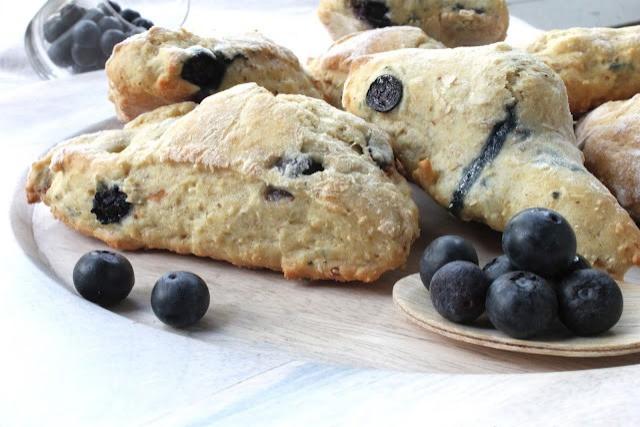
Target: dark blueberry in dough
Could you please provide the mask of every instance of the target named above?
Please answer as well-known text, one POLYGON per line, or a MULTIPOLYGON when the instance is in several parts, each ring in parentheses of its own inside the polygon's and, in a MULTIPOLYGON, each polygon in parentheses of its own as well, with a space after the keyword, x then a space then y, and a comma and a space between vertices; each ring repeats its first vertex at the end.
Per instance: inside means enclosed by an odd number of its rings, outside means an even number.
POLYGON ((82 20, 74 26, 73 31, 72 29, 74 44, 77 46, 85 48, 97 48, 101 33, 99 26, 95 22, 88 20, 82 20))
POLYGON ((101 19, 105 17, 105 14, 100 9, 96 8, 92 8, 87 10, 85 14, 82 16, 82 20, 85 21, 89 20, 98 23, 101 19))
POLYGON ((181 271, 165 273, 154 285, 151 296, 151 304, 154 314, 164 323, 175 328, 182 328, 190 326, 198 322, 206 313, 210 304, 210 294, 207 286, 203 279, 193 273, 181 271))
POLYGON ((131 291, 135 283, 134 271, 129 261, 122 255, 108 251, 99 250, 87 253, 80 258, 73 270, 73 282, 76 289, 82 297, 92 302, 105 307, 111 306, 125 299, 131 291))
POLYGON ((558 310, 558 299, 554 289, 546 280, 539 276, 528 272, 517 271, 502 275, 489 286, 486 302, 486 312, 491 322, 497 329, 514 338, 525 339, 538 335, 549 328, 557 316, 558 310))
POLYGON ((110 29, 103 33, 100 39, 100 48, 103 54, 107 56, 110 56, 112 52, 115 45, 126 39, 126 35, 122 31, 115 29, 110 29))
POLYGON ((72 32, 67 32, 53 42, 46 52, 53 63, 60 67, 69 67, 74 63, 71 55, 71 48, 73 44, 72 32))
POLYGON ((274 187, 268 186, 265 192, 265 199, 270 202, 289 201, 294 200, 294 196, 289 192, 283 189, 276 188, 274 187))
POLYGON ((85 47, 75 44, 72 46, 71 53, 72 57, 75 64, 81 67, 91 67, 98 64, 102 57, 102 53, 99 49, 92 47, 85 47))
POLYGON ((132 208, 132 204, 126 201, 128 195, 121 191, 118 185, 114 185, 110 187, 103 185, 98 188, 94 198, 91 213, 95 214, 98 221, 103 224, 109 224, 118 223, 129 214, 132 208))
POLYGON ((454 261, 467 261, 478 265, 478 256, 473 246, 467 241, 460 236, 447 235, 435 239, 425 250, 420 260, 419 267, 421 280, 426 288, 429 289, 431 281, 435 273, 441 268, 447 264, 454 261))
POLYGON ((275 166, 284 176, 291 178, 296 178, 302 175, 311 175, 324 170, 323 164, 307 154, 298 154, 296 155, 285 155, 276 161, 275 166))
POLYGON ((483 271, 487 277, 490 283, 491 283, 498 278, 503 275, 510 272, 516 271, 517 269, 510 261, 506 255, 502 255, 495 258, 483 267, 483 271))
POLYGON ((430 288, 430 295, 432 303, 440 315, 449 320, 458 323, 469 323, 478 318, 485 310, 485 301, 489 284, 488 280, 480 268, 475 264, 465 261, 455 261, 445 265, 436 272, 431 281, 430 288))
POLYGON ((140 17, 133 20, 132 24, 138 27, 149 29, 154 25, 153 22, 147 19, 140 17))
POLYGON ((547 278, 559 277, 568 271, 571 264, 576 256, 576 236, 571 226, 564 217, 552 210, 541 208, 533 208, 522 211, 509 221, 502 236, 502 244, 504 252, 518 269, 531 272, 547 278))
POLYGON ((188 81, 202 88, 207 88, 213 90, 217 89, 221 83, 226 72, 227 62, 223 55, 204 49, 199 49, 189 58, 185 62, 182 69, 181 76, 184 80, 188 81))
POLYGON ((387 27, 393 25, 388 15, 389 9, 383 0, 352 0, 352 7, 357 18, 366 22, 373 28, 378 28, 387 27))
POLYGON ((617 283, 605 273, 594 269, 584 269, 575 271, 564 279, 558 286, 557 290, 560 306, 560 318, 567 328, 577 335, 584 336, 596 335, 605 332, 614 326, 620 318, 623 310, 623 296, 617 283))
POLYGON ((366 96, 366 102, 369 107, 378 112, 388 112, 392 110, 401 102, 403 94, 403 86, 401 81, 392 75, 381 75, 375 79, 368 89, 366 96))
POLYGON ((122 30, 122 26, 120 22, 117 18, 110 16, 104 16, 98 23, 98 25, 100 29, 103 33, 111 29, 122 30))
POLYGON ((140 13, 134 10, 128 8, 123 10, 122 9, 121 14, 122 18, 129 22, 132 22, 136 19, 140 17, 140 13))

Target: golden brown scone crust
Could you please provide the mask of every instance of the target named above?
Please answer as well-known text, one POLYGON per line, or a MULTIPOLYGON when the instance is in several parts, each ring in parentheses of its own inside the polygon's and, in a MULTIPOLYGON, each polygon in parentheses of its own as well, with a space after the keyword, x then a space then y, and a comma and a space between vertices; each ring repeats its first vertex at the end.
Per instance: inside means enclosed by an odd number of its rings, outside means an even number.
POLYGON ((414 48, 433 49, 446 48, 443 44, 427 36, 420 28, 408 26, 396 26, 369 30, 350 34, 339 39, 320 57, 310 59, 307 64, 311 76, 318 82, 326 100, 336 107, 341 109, 342 90, 353 60, 360 56, 404 48, 414 48))
POLYGON ((584 117, 579 123, 576 130, 579 146, 583 147, 586 167, 609 188, 623 207, 627 209, 636 222, 640 221, 640 94, 629 100, 605 103, 584 117))
POLYGON ((412 178, 440 203, 462 219, 481 221, 498 230, 503 230, 507 222, 520 211, 533 207, 546 207, 560 212, 572 225, 576 233, 580 253, 596 266, 619 276, 633 264, 640 264, 640 230, 607 189, 584 168, 582 155, 576 144, 565 88, 558 76, 545 64, 529 54, 513 50, 506 43, 482 47, 435 50, 407 49, 361 57, 354 62, 344 90, 343 102, 345 109, 387 130, 392 136, 396 155, 412 178), (371 85, 382 75, 392 75, 403 83, 401 102, 388 113, 375 112, 365 101, 371 85))
POLYGON ((161 106, 184 101, 192 101, 242 83, 255 82, 274 93, 300 94, 320 98, 321 94, 310 77, 304 71, 295 55, 287 49, 256 33, 222 39, 201 37, 185 30, 173 31, 154 26, 148 31, 130 38, 115 46, 113 53, 106 65, 106 71, 109 82, 109 98, 115 105, 118 117, 126 123, 141 114, 161 106), (203 49, 215 52, 224 56, 228 62, 222 83, 216 88, 202 88, 181 78, 184 61, 203 49))
POLYGON ((329 106, 323 101, 299 95, 275 95, 251 82, 208 97, 198 106, 190 102, 166 106, 142 115, 121 129, 76 137, 56 147, 33 165, 28 176, 26 191, 30 202, 42 201, 50 207, 54 216, 82 233, 99 238, 114 247, 124 249, 157 248, 225 260, 239 266, 261 267, 282 271, 287 278, 373 281, 386 271, 402 266, 418 233, 418 214, 407 183, 397 171, 387 134, 357 117, 329 106), (113 188, 116 184, 132 208, 120 221, 104 224, 91 212, 98 188, 113 188), (309 168, 309 159, 323 167, 309 168))
MULTIPOLYGON (((505 40, 509 22, 508 8, 505 0, 380 0, 375 3, 383 3, 388 9, 386 16, 392 25, 407 25, 422 28, 426 34, 450 47, 483 45, 505 40)), ((349 34, 377 27, 358 17, 352 5, 360 0, 320 0, 318 15, 321 21, 327 28, 334 40, 349 34)))
POLYGON ((627 99, 640 92, 640 25, 621 29, 601 28, 575 28, 551 31, 543 34, 528 47, 528 51, 539 57, 560 75, 567 89, 571 112, 577 115, 588 111, 608 101, 627 99))

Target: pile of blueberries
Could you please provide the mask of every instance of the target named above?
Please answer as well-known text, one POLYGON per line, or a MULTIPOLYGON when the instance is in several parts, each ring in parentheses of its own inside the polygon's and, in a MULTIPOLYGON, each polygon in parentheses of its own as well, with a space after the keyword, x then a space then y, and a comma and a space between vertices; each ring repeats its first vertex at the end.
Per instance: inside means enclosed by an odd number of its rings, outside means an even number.
POLYGON ((49 58, 58 66, 64 68, 71 68, 72 72, 77 73, 102 69, 116 44, 135 34, 145 31, 153 26, 152 22, 140 16, 139 12, 129 9, 122 9, 119 4, 113 1, 102 2, 98 7, 87 9, 74 3, 68 4, 61 8, 59 12, 49 17, 43 25, 44 38, 50 45, 47 51, 49 58))
MULTIPOLYGON (((109 251, 97 250, 89 252, 82 256, 76 264, 73 271, 73 283, 79 294, 84 298, 103 307, 111 307, 122 301, 130 294, 135 282, 134 269, 125 256, 109 251)), ((185 328, 198 322, 207 312, 210 302, 210 295, 206 283, 198 276, 189 272, 179 271, 177 272, 168 272, 158 279, 153 288, 151 295, 151 307, 156 316, 164 323, 175 328, 185 328)))
POLYGON ((502 237, 503 255, 496 258, 480 269, 476 251, 470 243, 457 236, 444 236, 435 240, 426 248, 420 262, 420 278, 430 293, 432 304, 441 316, 456 323, 471 323, 486 312, 488 318, 497 329, 514 338, 523 339, 533 338, 551 330, 558 319, 574 334, 580 336, 591 336, 603 333, 613 327, 621 317, 623 306, 623 297, 617 282, 605 273, 592 268, 588 261, 576 253, 576 236, 570 224, 558 212, 541 208, 532 208, 521 212, 508 223, 502 237))

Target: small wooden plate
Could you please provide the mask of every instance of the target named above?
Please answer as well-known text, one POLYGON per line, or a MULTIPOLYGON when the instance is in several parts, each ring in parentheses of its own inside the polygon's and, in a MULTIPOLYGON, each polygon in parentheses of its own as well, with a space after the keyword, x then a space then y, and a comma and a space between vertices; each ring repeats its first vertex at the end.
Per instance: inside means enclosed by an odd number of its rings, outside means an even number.
POLYGON ((463 325, 450 322, 439 315, 431 303, 429 293, 423 285, 418 274, 414 274, 398 281, 393 288, 393 298, 395 303, 410 320, 430 331, 454 340, 486 347, 516 352, 567 357, 601 357, 630 354, 640 352, 640 286, 619 281, 624 297, 624 310, 620 321, 609 331, 597 337, 575 337, 558 322, 549 332, 534 340, 524 340, 514 339, 493 328, 488 319, 484 315, 472 325, 463 325))

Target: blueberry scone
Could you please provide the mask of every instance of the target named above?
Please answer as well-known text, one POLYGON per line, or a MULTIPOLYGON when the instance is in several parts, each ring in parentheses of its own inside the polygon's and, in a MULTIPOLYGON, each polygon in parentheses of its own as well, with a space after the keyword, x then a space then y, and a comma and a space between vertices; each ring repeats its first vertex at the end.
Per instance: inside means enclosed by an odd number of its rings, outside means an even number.
POLYGON ((529 46, 528 51, 536 55, 560 75, 566 86, 572 113, 577 114, 586 112, 607 101, 628 99, 640 91, 640 26, 619 29, 603 28, 575 28, 546 32, 529 46))
POLYGON ((248 34, 240 37, 219 39, 201 37, 185 30, 173 31, 153 26, 149 31, 130 38, 117 45, 106 66, 109 83, 109 98, 115 105, 118 116, 122 121, 129 121, 143 113, 164 105, 187 101, 199 102, 207 96, 241 83, 254 82, 275 93, 301 94, 314 97, 322 97, 312 80, 303 69, 296 56, 290 51, 256 33, 248 34))
POLYGON ((443 44, 429 37, 419 28, 408 26, 398 26, 364 31, 348 35, 338 40, 320 57, 310 59, 307 64, 310 73, 320 86, 326 100, 336 107, 341 108, 342 92, 352 61, 359 56, 404 48, 421 48, 428 49, 445 48, 443 44))
POLYGON ((345 109, 383 128, 391 134, 395 152, 408 174, 438 202, 461 219, 481 221, 498 230, 503 230, 510 218, 526 208, 543 207, 558 211, 570 222, 576 232, 579 252, 596 266, 620 276, 633 264, 640 264, 640 230, 603 184, 584 168, 582 155, 576 144, 565 88, 558 76, 542 62, 530 55, 500 43, 492 46, 436 50, 407 49, 361 57, 354 62, 344 90, 343 102, 345 109))
POLYGON ((611 190, 619 202, 630 214, 635 221, 640 222, 640 94, 629 100, 605 103, 584 117, 579 123, 576 130, 579 146, 583 147, 586 167, 611 190))
POLYGON ((114 247, 126 250, 157 248, 225 260, 236 265, 281 270, 287 278, 330 279, 338 281, 373 281, 386 271, 402 266, 418 233, 418 214, 407 184, 395 168, 392 150, 386 134, 364 121, 318 100, 300 95, 276 95, 250 82, 206 98, 199 106, 191 102, 169 105, 142 115, 121 129, 77 137, 56 147, 32 166, 27 182, 28 201, 47 203, 55 217, 82 233, 99 238, 114 247))
POLYGON ((320 0, 318 15, 321 21, 327 28, 334 40, 352 33, 370 29, 401 25, 407 25, 421 28, 428 35, 450 47, 488 44, 504 40, 509 23, 509 15, 505 0, 337 0, 320 0))

